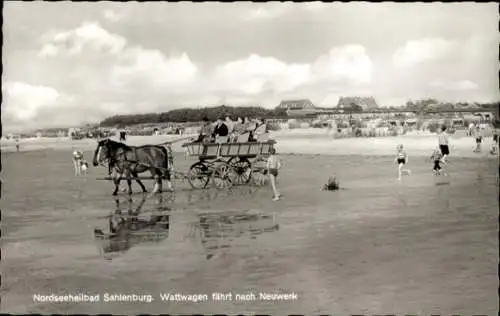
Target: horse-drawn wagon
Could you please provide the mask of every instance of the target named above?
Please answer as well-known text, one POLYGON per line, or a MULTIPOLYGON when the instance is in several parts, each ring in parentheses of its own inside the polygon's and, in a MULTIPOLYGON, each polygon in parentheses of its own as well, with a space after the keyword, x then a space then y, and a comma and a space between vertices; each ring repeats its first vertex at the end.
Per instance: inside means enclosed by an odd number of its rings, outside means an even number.
POLYGON ((135 180, 141 187, 142 191, 146 193, 146 189, 140 180, 155 179, 154 193, 162 190, 162 180, 166 179, 170 191, 171 181, 176 178, 186 179, 193 189, 205 189, 210 182, 218 189, 229 188, 236 185, 249 183, 252 178, 259 184, 258 177, 264 173, 266 160, 275 144, 274 140, 262 142, 212 143, 190 142, 182 145, 187 151, 189 157, 195 157, 199 160, 191 165, 186 173, 174 171, 171 145, 174 141, 156 145, 130 146, 108 139, 99 141, 93 157, 93 166, 103 165, 108 167, 108 176, 97 180, 112 180, 115 184, 113 195, 117 195, 119 185, 121 180, 126 180, 129 188, 129 194, 132 194, 131 181, 135 180), (142 177, 138 174, 150 171, 151 177, 142 177))
POLYGON ((219 143, 209 143, 193 142, 182 144, 187 151, 188 156, 198 158, 198 161, 191 165, 186 177, 191 187, 197 189, 206 188, 211 181, 218 188, 227 188, 236 185, 245 184, 249 183, 253 176, 260 173, 265 169, 265 162, 276 141, 271 140, 266 142, 219 143))

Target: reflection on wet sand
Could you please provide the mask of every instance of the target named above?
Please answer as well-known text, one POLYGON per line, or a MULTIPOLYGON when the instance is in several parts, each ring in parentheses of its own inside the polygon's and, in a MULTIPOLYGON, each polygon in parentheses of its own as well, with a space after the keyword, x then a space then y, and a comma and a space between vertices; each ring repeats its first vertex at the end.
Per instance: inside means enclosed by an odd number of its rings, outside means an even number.
POLYGON ((247 236, 254 239, 259 235, 266 232, 273 232, 279 230, 279 226, 276 222, 276 217, 274 213, 272 215, 252 212, 249 210, 242 210, 244 211, 227 212, 207 213, 199 214, 199 222, 197 226, 200 233, 201 242, 206 252, 206 259, 210 259, 222 249, 230 247, 233 239, 239 237, 247 236))
POLYGON ((103 256, 107 259, 112 259, 108 254, 115 253, 122 253, 127 251, 133 246, 141 243, 154 241, 158 242, 168 238, 170 226, 170 214, 171 208, 165 205, 165 201, 163 195, 157 195, 155 206, 149 210, 142 210, 147 199, 145 195, 134 208, 134 202, 130 197, 127 201, 127 213, 124 215, 122 203, 118 198, 115 200, 116 206, 115 210, 108 216, 108 233, 99 228, 94 228, 94 237, 103 256))
POLYGON ((191 204, 201 202, 215 201, 219 199, 223 199, 233 197, 243 197, 250 196, 256 193, 260 188, 245 187, 247 188, 237 187, 226 190, 220 190, 214 189, 210 190, 195 190, 187 191, 185 197, 185 201, 180 200, 181 195, 177 194, 176 202, 178 202, 191 204))

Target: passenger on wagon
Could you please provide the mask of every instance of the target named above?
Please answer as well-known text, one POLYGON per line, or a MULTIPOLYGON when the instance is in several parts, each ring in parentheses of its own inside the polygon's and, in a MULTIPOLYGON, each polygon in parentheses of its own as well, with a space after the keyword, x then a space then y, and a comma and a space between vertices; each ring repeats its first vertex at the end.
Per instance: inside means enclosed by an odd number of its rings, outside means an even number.
POLYGON ((230 135, 231 135, 231 142, 238 142, 238 138, 243 134, 246 132, 244 121, 245 120, 240 117, 238 117, 238 119, 235 123, 234 121, 233 129, 230 135))
POLYGON ((203 120, 203 124, 201 128, 200 133, 196 142, 209 142, 211 141, 212 133, 212 126, 210 122, 207 117, 204 117, 203 120))
POLYGON ((229 133, 227 125, 224 123, 223 118, 219 118, 217 121, 213 134, 214 134, 216 143, 227 143, 228 141, 228 135, 229 133))
POLYGON ((231 118, 228 116, 227 115, 225 122, 226 125, 228 129, 228 135, 232 135, 231 134, 233 131, 234 125, 235 125, 231 118))
POLYGON ((257 119, 256 122, 256 126, 255 130, 251 133, 251 140, 255 141, 259 141, 260 138, 264 136, 263 135, 267 133, 267 125, 266 125, 264 120, 262 119, 257 119))
POLYGON ((247 131, 251 133, 256 129, 257 125, 256 121, 255 119, 249 120, 247 116, 245 119, 245 120, 247 131))

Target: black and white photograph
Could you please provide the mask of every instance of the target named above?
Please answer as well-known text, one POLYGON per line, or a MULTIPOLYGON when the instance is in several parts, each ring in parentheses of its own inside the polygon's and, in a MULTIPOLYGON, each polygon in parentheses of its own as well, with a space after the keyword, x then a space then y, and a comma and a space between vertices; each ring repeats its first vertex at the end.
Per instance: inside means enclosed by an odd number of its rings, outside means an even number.
POLYGON ((499 136, 500 126, 499 55, 499 11, 497 2, 232 2, 4 1, 3 12, 0 199, 1 219, 1 314, 103 314, 124 315, 153 314, 384 315, 499 315, 499 136))

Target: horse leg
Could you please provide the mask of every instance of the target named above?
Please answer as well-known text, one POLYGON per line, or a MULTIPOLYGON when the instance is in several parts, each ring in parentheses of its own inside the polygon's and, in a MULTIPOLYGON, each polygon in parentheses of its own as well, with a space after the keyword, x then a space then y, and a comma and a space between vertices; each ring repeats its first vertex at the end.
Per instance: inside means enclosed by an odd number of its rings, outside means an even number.
POLYGON ((154 192, 157 193, 161 193, 163 191, 162 186, 162 180, 161 175, 155 174, 154 179, 155 177, 155 187, 154 192))
POLYGON ((114 196, 116 196, 118 193, 119 188, 121 180, 122 174, 118 173, 116 173, 114 178, 113 181, 115 185, 115 188, 112 194, 114 196))
POLYGON ((129 196, 132 195, 133 191, 132 190, 132 180, 130 179, 131 175, 131 173, 132 172, 129 171, 125 172, 126 181, 128 186, 128 194, 129 196))
POLYGON ((139 185, 141 188, 143 192, 143 193, 147 193, 147 189, 146 188, 140 179, 138 179, 138 173, 134 172, 132 172, 133 177, 134 175, 135 180, 139 185))
POLYGON ((113 181, 115 185, 115 188, 112 194, 114 196, 116 196, 118 193, 119 188, 121 180, 119 177, 118 179, 114 179, 113 181))
POLYGON ((171 173, 169 169, 166 173, 167 189, 167 191, 173 192, 174 190, 172 186, 171 175, 171 173))
POLYGON ((163 192, 162 191, 162 174, 155 169, 151 169, 150 171, 151 175, 155 180, 155 182, 152 194, 159 193, 163 192))
POLYGON ((127 179, 128 190, 128 194, 131 195, 132 195, 133 191, 132 193, 132 186, 131 188, 132 184, 132 180, 131 179, 127 179))

